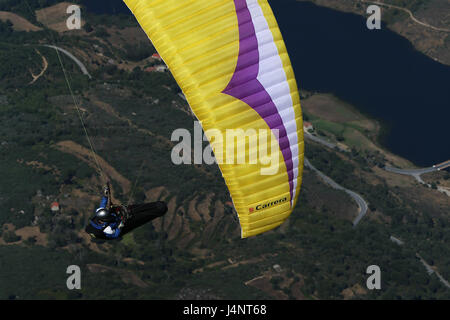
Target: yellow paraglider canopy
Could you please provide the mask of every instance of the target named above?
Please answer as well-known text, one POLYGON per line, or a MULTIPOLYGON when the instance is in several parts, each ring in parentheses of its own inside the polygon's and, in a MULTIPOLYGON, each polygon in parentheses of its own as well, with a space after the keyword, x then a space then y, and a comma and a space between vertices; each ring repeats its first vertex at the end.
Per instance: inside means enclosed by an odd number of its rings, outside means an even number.
POLYGON ((176 79, 211 143, 220 167, 229 190, 241 224, 242 237, 249 237, 272 229, 283 223, 291 213, 295 205, 300 191, 304 154, 302 114, 296 81, 286 48, 273 13, 266 0, 124 0, 133 13, 176 79), (236 161, 236 153, 242 145, 248 158, 257 154, 260 160, 255 163, 236 161), (218 134, 228 138, 223 148, 218 134), (266 156, 261 154, 262 148, 269 150, 266 156), (235 139, 249 143, 234 144, 235 139))

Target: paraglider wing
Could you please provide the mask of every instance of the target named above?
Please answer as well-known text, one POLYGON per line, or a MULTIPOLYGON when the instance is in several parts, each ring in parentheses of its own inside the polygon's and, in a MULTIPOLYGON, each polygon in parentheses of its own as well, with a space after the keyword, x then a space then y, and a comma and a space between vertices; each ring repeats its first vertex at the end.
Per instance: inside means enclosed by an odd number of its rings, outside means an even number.
POLYGON ((124 0, 171 71, 184 93, 193 111, 199 120, 212 145, 221 170, 229 190, 241 224, 242 237, 249 237, 272 229, 283 223, 291 213, 296 203, 300 189, 303 166, 303 125, 298 90, 292 67, 274 15, 266 0, 124 0), (217 130, 226 136, 226 130, 236 130, 238 136, 243 134, 249 140, 256 137, 259 145, 245 144, 246 155, 259 154, 262 145, 270 146, 268 141, 276 141, 275 148, 268 152, 271 161, 252 163, 231 163, 225 160, 237 150, 237 146, 229 147, 228 140, 225 148, 221 150, 211 130, 217 130), (261 136, 264 131, 270 132, 266 140, 261 136))

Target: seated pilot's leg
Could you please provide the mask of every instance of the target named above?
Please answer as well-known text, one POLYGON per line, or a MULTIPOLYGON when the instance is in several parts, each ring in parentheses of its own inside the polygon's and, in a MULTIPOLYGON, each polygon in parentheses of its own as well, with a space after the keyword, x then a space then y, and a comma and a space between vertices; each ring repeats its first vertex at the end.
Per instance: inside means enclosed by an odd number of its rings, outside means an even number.
POLYGON ((145 216, 146 217, 151 216, 154 218, 160 217, 164 215, 167 211, 168 209, 166 203, 161 201, 157 201, 157 202, 143 204, 133 205, 129 206, 129 209, 133 217, 138 218, 145 216))
POLYGON ((155 219, 163 216, 168 210, 167 205, 163 202, 159 201, 157 202, 149 203, 145 204, 133 205, 129 206, 129 209, 131 218, 125 222, 125 226, 122 231, 122 234, 128 233, 136 228, 141 226, 155 219))

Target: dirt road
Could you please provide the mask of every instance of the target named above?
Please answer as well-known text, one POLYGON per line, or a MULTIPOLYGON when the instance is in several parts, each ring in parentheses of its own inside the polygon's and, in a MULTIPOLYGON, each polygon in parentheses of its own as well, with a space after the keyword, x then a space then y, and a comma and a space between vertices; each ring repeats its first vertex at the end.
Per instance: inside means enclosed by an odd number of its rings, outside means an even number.
MULTIPOLYGON (((97 170, 96 162, 90 150, 72 141, 61 141, 54 146, 61 151, 67 153, 71 154, 86 163, 93 168, 97 170)), ((104 174, 110 179, 114 180, 121 186, 123 194, 129 194, 131 187, 131 182, 123 176, 114 168, 100 156, 96 155, 97 160, 104 174)))

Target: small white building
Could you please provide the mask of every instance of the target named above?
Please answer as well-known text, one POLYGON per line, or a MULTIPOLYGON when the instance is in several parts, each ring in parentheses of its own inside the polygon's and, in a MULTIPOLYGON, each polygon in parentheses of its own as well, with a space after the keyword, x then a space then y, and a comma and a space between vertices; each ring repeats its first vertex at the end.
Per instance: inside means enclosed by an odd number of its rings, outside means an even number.
POLYGON ((155 70, 158 72, 164 72, 168 69, 166 65, 157 65, 156 67, 155 65, 155 70))
POLYGON ((54 213, 58 213, 60 211, 60 207, 58 202, 53 202, 51 205, 51 211, 54 213))
POLYGON ((314 129, 313 125, 311 124, 313 123, 308 122, 304 122, 304 130, 307 131, 313 131, 314 129))
POLYGON ((281 266, 279 264, 275 264, 273 267, 274 270, 279 273, 282 272, 281 266))

